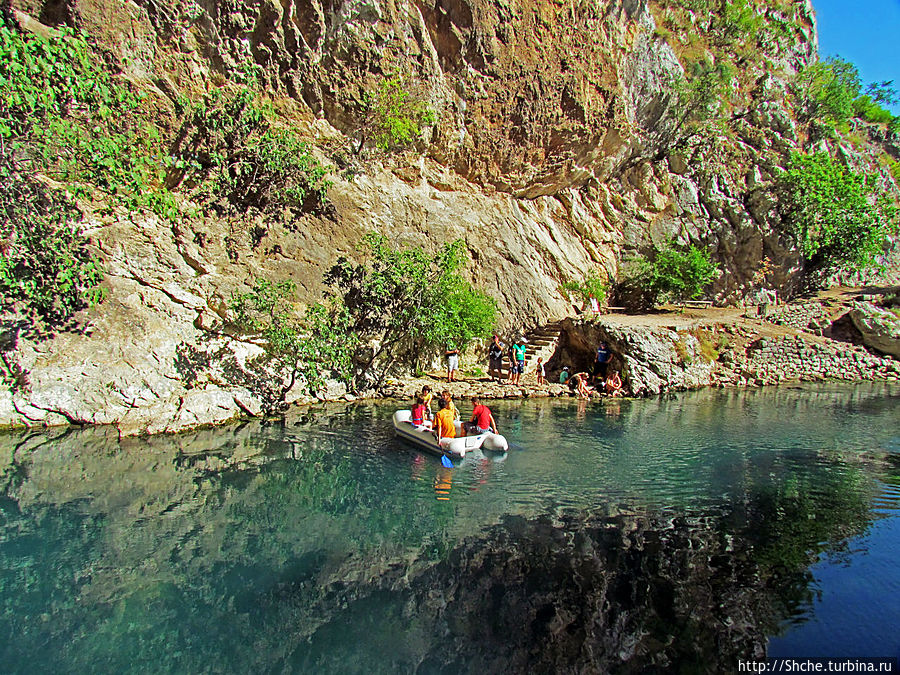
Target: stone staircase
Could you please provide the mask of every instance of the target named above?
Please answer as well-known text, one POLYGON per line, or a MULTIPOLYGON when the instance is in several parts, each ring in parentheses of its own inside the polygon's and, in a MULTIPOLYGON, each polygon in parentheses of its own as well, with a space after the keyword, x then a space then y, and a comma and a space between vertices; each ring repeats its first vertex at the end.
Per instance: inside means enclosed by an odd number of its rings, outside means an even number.
POLYGON ((533 372, 538 358, 542 358, 544 365, 556 351, 561 333, 562 321, 556 321, 541 326, 526 334, 527 346, 525 365, 526 372, 533 372))

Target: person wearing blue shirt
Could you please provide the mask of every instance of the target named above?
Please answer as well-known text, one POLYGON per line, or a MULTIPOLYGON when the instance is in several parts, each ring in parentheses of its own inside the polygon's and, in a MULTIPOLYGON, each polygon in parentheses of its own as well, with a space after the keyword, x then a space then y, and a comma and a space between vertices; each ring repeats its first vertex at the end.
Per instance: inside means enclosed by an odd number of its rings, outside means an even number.
POLYGON ((608 367, 612 354, 608 347, 606 342, 601 341, 597 350, 596 360, 593 369, 592 374, 594 382, 604 382, 606 378, 608 367))

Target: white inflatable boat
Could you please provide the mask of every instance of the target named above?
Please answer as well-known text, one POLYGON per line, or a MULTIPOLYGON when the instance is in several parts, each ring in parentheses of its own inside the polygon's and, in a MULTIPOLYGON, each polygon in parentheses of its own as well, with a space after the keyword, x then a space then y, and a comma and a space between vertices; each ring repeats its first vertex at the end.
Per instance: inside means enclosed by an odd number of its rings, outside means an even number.
POLYGON ((395 430, 398 436, 431 453, 461 459, 471 450, 479 449, 497 452, 507 452, 508 444, 504 436, 490 432, 476 435, 461 436, 461 421, 455 421, 457 438, 442 438, 439 445, 429 425, 411 425, 411 411, 407 409, 402 409, 395 412, 393 416, 393 422, 395 430))

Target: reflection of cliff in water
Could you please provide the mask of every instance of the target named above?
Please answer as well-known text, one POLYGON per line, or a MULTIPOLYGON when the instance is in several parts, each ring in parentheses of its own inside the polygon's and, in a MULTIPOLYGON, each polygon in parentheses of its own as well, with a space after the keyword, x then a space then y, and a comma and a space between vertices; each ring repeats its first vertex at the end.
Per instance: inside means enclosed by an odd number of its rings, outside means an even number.
MULTIPOLYGON (((349 673, 390 646, 391 669, 422 672, 722 672, 734 670, 738 659, 764 657, 766 638, 797 605, 811 600, 806 567, 781 566, 769 559, 759 562, 754 555, 755 544, 742 538, 745 532, 727 532, 719 519, 625 515, 598 517, 580 515, 554 520, 511 517, 481 537, 471 539, 451 551, 446 559, 409 578, 402 567, 363 592, 346 609, 328 610, 328 597, 316 613, 332 617, 305 640, 296 640, 289 660, 295 668, 349 673), (375 643, 371 638, 386 616, 394 633, 419 639, 395 644, 383 634, 375 643), (381 618, 377 623, 363 619, 375 601, 381 618), (354 647, 335 651, 338 642, 354 647)), ((864 521, 839 523, 843 531, 864 528, 864 521)), ((816 543, 793 540, 795 547, 816 543)), ((766 521, 751 524, 765 531, 766 521)))

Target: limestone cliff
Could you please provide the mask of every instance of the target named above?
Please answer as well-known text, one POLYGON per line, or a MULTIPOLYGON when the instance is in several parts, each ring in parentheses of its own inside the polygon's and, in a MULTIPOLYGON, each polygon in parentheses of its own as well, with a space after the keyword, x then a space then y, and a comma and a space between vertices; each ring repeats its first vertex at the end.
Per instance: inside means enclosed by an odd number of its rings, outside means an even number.
MULTIPOLYGON (((465 239, 473 282, 499 301, 505 329, 518 330, 572 313, 558 286, 599 266, 612 278, 624 257, 670 239, 706 247, 722 267, 712 292, 717 302, 737 303, 760 287, 780 290, 791 283, 801 261, 794 242, 782 232, 770 185, 791 150, 834 144, 799 124, 787 99, 785 80, 816 56, 814 16, 808 1, 759 10, 789 26, 767 48, 766 60, 748 62, 733 83, 742 96, 729 115, 729 131, 693 153, 668 153, 660 139, 672 126, 673 84, 681 73, 687 34, 666 35, 656 21, 665 15, 665 3, 617 0, 596 3, 487 0, 388 1, 378 0, 10 0, 21 26, 71 24, 87 34, 121 76, 141 89, 158 128, 175 139, 183 99, 226 85, 253 64, 260 67, 267 94, 331 169, 328 210, 271 219, 251 210, 223 215, 210 212, 172 224, 148 213, 84 208, 87 231, 105 266, 107 300, 79 317, 83 329, 39 341, 13 335, 12 357, 24 373, 28 386, 0 395, 0 423, 114 422, 125 432, 176 430, 263 409, 246 362, 261 350, 222 331, 229 296, 252 276, 295 280, 305 301, 319 297, 323 273, 341 253, 351 256, 361 235, 375 229, 399 243, 430 249, 455 238, 465 239), (419 83, 436 120, 414 150, 391 156, 356 157, 366 92, 382 77, 399 72, 419 83)), ((702 35, 714 29, 708 17, 696 17, 691 32, 702 35)), ((843 149, 855 161, 875 167, 874 160, 849 146, 843 149)))

